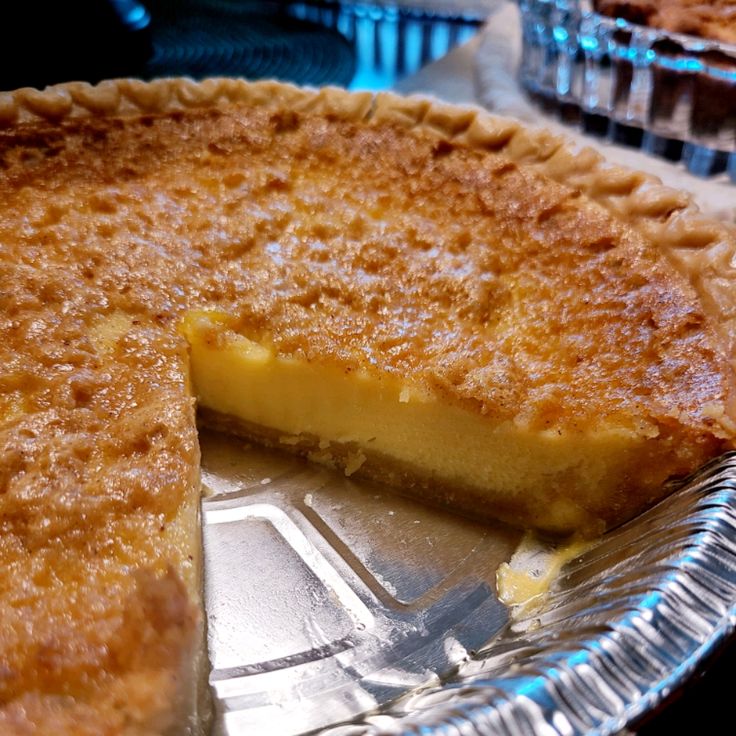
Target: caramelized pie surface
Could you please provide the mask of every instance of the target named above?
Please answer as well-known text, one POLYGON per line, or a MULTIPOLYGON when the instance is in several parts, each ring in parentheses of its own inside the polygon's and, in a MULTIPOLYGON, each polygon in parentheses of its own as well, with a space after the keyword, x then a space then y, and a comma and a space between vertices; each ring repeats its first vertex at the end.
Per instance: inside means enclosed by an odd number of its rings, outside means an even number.
POLYGON ((400 376, 444 402, 527 430, 560 432, 571 438, 611 425, 652 439, 651 463, 630 484, 642 503, 652 500, 664 478, 690 470, 731 444, 734 434, 728 411, 733 379, 715 321, 692 286, 628 220, 505 153, 446 143, 433 134, 400 125, 230 104, 142 115, 22 122, 0 133, 0 560, 0 731, 26 733, 51 722, 59 733, 155 733, 169 728, 199 630, 196 516, 198 448, 185 342, 178 327, 187 310, 216 309, 232 314, 234 329, 284 355, 355 371, 400 376))

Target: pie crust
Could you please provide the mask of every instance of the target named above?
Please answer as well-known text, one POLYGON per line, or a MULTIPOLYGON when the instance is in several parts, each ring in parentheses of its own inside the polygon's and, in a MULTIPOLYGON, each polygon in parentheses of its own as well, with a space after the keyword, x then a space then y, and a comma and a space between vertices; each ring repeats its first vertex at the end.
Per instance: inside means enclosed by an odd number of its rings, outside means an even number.
MULTIPOLYGON (((31 732, 137 734, 196 732, 201 719, 194 706, 203 666, 197 526, 198 462, 193 406, 187 387, 186 346, 176 330, 181 309, 164 305, 153 315, 122 310, 125 278, 141 267, 132 259, 123 270, 107 270, 104 245, 114 234, 107 229, 66 231, 67 239, 46 237, 67 212, 50 207, 55 179, 33 185, 22 176, 39 163, 54 167, 55 143, 86 120, 99 137, 132 119, 145 128, 165 116, 175 126, 189 111, 249 109, 275 113, 285 127, 302 118, 391 130, 391 135, 415 135, 441 155, 460 150, 503 157, 505 165, 554 182, 612 218, 634 238, 661 253, 678 275, 666 280, 700 307, 697 320, 693 355, 713 370, 717 403, 697 409, 699 426, 709 433, 706 455, 731 445, 734 437, 733 341, 736 334, 735 233, 729 226, 702 218, 687 195, 664 187, 651 176, 611 166, 590 149, 574 150, 563 139, 473 110, 387 94, 349 93, 339 89, 306 90, 279 83, 175 79, 145 83, 132 80, 106 81, 95 87, 80 83, 0 93, 0 188, 13 177, 17 203, 0 208, 0 296, 4 361, 0 376, 0 558, 10 581, 0 593, 0 732, 31 732), (44 258, 38 249, 75 248, 76 237, 99 240, 98 261, 79 264, 79 276, 44 258), (105 319, 85 319, 93 297, 105 319), (42 366, 42 377, 34 376, 30 364, 42 366), (30 204, 21 218, 18 201, 30 204), (76 286, 88 278, 89 292, 76 286), (55 341, 57 327, 67 338, 55 341)), ((109 203, 81 187, 74 192, 104 220, 109 203)))

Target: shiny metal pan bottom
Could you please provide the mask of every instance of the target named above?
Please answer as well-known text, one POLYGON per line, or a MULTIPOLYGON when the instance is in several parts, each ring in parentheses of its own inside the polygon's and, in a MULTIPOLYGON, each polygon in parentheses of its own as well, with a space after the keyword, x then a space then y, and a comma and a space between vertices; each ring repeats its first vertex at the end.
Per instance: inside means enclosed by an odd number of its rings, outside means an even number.
POLYGON ((561 569, 547 593, 525 607, 510 611, 497 597, 496 570, 511 558, 523 534, 501 525, 479 524, 395 495, 376 486, 212 433, 202 433, 203 479, 208 495, 203 501, 207 613, 215 735, 325 733, 335 736, 359 734, 614 734, 662 702, 736 628, 736 456, 728 456, 709 466, 659 506, 593 544, 561 569))

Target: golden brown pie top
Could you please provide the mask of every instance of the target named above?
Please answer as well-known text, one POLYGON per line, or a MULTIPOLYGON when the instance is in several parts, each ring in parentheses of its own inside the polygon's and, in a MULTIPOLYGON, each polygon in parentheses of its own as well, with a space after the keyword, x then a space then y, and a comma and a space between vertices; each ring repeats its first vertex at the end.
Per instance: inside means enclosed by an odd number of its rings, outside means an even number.
POLYGON ((682 33, 736 45, 736 0, 648 0, 597 0, 595 4, 598 11, 606 16, 621 17, 632 22, 677 33, 682 33))
POLYGON ((152 733, 165 727, 180 671, 190 656, 198 616, 191 592, 196 586, 174 522, 196 486, 198 455, 193 405, 187 383, 186 344, 176 330, 184 309, 216 307, 237 315, 240 330, 272 343, 280 353, 333 362, 350 371, 360 368, 404 375, 450 402, 523 426, 577 432, 609 422, 636 432, 655 429, 671 441, 672 471, 685 472, 731 443, 733 437, 731 347, 733 236, 719 225, 699 220, 684 196, 658 187, 641 175, 605 167, 589 150, 576 154, 546 134, 530 135, 511 124, 418 101, 305 92, 278 85, 180 81, 140 87, 130 83, 0 96, 0 275, 0 563, 5 571, 0 596, 0 732, 53 722, 56 733, 152 733))

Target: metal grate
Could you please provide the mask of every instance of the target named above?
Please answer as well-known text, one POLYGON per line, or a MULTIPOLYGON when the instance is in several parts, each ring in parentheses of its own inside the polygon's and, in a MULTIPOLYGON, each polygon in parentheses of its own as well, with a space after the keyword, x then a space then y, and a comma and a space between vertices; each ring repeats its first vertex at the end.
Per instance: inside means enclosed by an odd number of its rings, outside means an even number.
POLYGON ((296 18, 318 23, 337 31, 353 43, 356 57, 356 71, 350 87, 354 89, 382 90, 392 87, 398 79, 415 72, 423 66, 449 52, 454 47, 467 41, 477 33, 483 21, 483 12, 458 13, 431 9, 416 3, 409 7, 402 4, 336 2, 332 0, 316 0, 312 2, 289 3, 288 12, 296 18))

